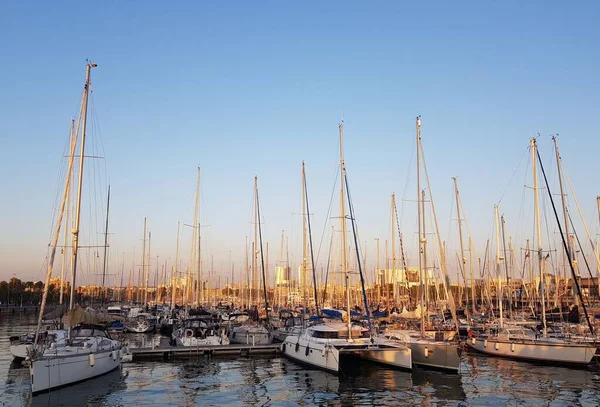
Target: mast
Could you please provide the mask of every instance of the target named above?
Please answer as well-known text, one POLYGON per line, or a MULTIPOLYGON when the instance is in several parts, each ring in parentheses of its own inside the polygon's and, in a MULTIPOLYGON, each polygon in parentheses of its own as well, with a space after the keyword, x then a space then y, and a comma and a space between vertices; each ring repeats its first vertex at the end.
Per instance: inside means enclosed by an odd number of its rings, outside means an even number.
POLYGON ((380 280, 379 276, 380 268, 380 240, 379 238, 375 238, 376 242, 377 259, 376 260, 376 268, 374 277, 375 285, 376 289, 377 287, 377 300, 378 306, 379 306, 381 299, 380 297, 381 293, 380 280))
POLYGON ((260 209, 258 196, 257 177, 255 177, 255 181, 256 207, 256 211, 258 223, 259 241, 261 258, 262 274, 263 287, 265 307, 266 317, 266 328, 270 333, 271 327, 269 320, 269 306, 268 302, 266 282, 264 253, 262 249, 262 233, 260 221, 260 209))
MULTIPOLYGON (((466 264, 466 258, 464 254, 463 236, 462 232, 461 213, 459 193, 457 182, 457 177, 452 177, 454 184, 456 204, 457 216, 458 228, 459 232, 460 248, 461 252, 460 257, 460 262, 461 274, 463 278, 465 285, 465 292, 466 290, 465 270, 466 264)), ((467 306, 468 309, 468 303, 467 306)))
POLYGON ((257 178, 255 175, 254 182, 254 196, 255 194, 254 203, 254 240, 252 244, 253 253, 252 262, 252 289, 251 293, 253 296, 254 292, 252 291, 256 290, 256 304, 258 307, 259 299, 259 290, 257 282, 258 275, 257 271, 258 261, 258 255, 259 251, 258 244, 258 224, 260 221, 258 213, 258 193, 257 178))
POLYGON ((395 240, 395 233, 394 218, 395 210, 394 212, 395 206, 395 195, 394 192, 391 196, 391 240, 392 270, 391 274, 393 279, 392 283, 393 291, 393 304, 396 305, 397 299, 396 300, 397 288, 396 261, 395 240))
POLYGON ((313 282, 313 291, 315 306, 316 315, 319 315, 318 295, 317 288, 317 283, 315 262, 313 246, 311 225, 310 218, 310 213, 308 195, 306 178, 304 168, 304 162, 303 164, 304 186, 304 193, 306 204, 306 208, 308 232, 309 244, 310 249, 311 263, 313 282))
MULTIPOLYGON (((423 237, 422 241, 423 255, 423 264, 424 284, 423 286, 425 290, 423 294, 424 294, 425 305, 424 312, 420 313, 422 314, 421 318, 426 317, 426 324, 429 325, 429 279, 427 265, 427 244, 426 233, 425 210, 425 190, 422 190, 421 204, 422 206, 422 227, 423 237)), ((421 325, 421 334, 424 335, 425 326, 421 325)))
POLYGON ((97 67, 97 64, 88 62, 86 65, 86 78, 83 103, 82 108, 82 132, 80 154, 78 180, 78 188, 76 205, 75 226, 72 230, 72 243, 73 247, 72 252, 72 276, 69 309, 73 309, 75 297, 76 277, 79 242, 78 240, 79 236, 81 209, 81 204, 83 179, 85 144, 87 117, 87 113, 89 90, 91 68, 97 67))
POLYGON ((349 269, 348 271, 347 255, 346 228, 345 192, 345 167, 343 149, 343 120, 339 125, 340 159, 340 170, 341 174, 340 179, 341 188, 340 193, 341 230, 342 236, 342 242, 341 246, 342 256, 342 270, 345 277, 346 305, 347 311, 348 340, 352 342, 351 323, 350 292, 349 269))
MULTIPOLYGON (((569 226, 569 218, 566 199, 566 195, 564 189, 563 182, 562 165, 562 161, 559 153, 558 146, 557 137, 553 135, 552 139, 554 143, 557 166, 559 185, 560 189, 565 231, 565 234, 567 238, 567 251, 566 256, 564 256, 565 259, 569 258, 574 260, 574 254, 575 254, 573 241, 570 237, 569 226)), ((575 295, 575 303, 578 305, 579 300, 577 295, 575 295)), ((577 285, 575 283, 574 288, 576 289, 577 285)), ((557 293, 558 291, 558 285, 557 286, 557 293)), ((566 272, 566 266, 565 268, 565 274, 566 272)))
POLYGON ((176 301, 177 282, 178 274, 179 252, 179 244, 180 226, 180 222, 178 222, 177 230, 176 249, 175 265, 174 266, 172 280, 171 305, 170 307, 172 311, 175 307, 176 301))
POLYGON ((476 312, 475 288, 474 268, 473 255, 474 251, 473 248, 472 239, 470 235, 468 239, 469 251, 469 261, 470 267, 471 291, 472 313, 475 314, 476 312))
POLYGON ((503 328, 503 298, 501 277, 500 270, 500 263, 502 258, 500 254, 500 239, 499 214, 498 207, 496 204, 494 207, 495 228, 496 240, 496 247, 497 251, 496 260, 496 275, 498 279, 497 296, 496 294, 500 315, 500 327, 503 328))
MULTIPOLYGON (((305 165, 302 161, 302 220, 303 227, 302 232, 302 254, 301 277, 303 304, 304 311, 303 314, 306 315, 307 301, 307 243, 307 229, 306 206, 306 196, 305 187, 306 183, 305 178, 305 165)), ((304 318, 303 321, 304 324, 304 318)))
POLYGON ((510 284, 510 280, 509 275, 507 257, 506 245, 505 230, 505 225, 504 214, 501 217, 501 228, 502 236, 503 254, 504 262, 506 277, 506 283, 507 289, 510 295, 507 295, 508 302, 509 308, 509 315, 511 319, 513 318, 512 303, 512 288, 510 284))
POLYGON ((421 335, 425 335, 424 306, 424 290, 423 283, 424 279, 423 266, 423 257, 424 249, 423 247, 426 240, 423 235, 422 224, 421 190, 420 169, 420 140, 421 138, 420 133, 421 121, 420 116, 417 116, 416 121, 416 151, 417 179, 417 197, 418 219, 418 229, 419 251, 419 277, 421 292, 420 298, 421 304, 421 318, 420 325, 421 335))
MULTIPOLYGON (((198 280, 198 284, 197 288, 199 288, 200 283, 199 256, 198 257, 198 262, 196 262, 196 238, 200 233, 200 227, 198 219, 199 213, 199 204, 200 182, 200 167, 197 167, 197 182, 195 194, 194 215, 192 226, 192 238, 191 242, 190 265, 190 289, 187 294, 192 298, 192 302, 199 303, 199 294, 198 289, 193 292, 193 285, 194 275, 192 272, 192 267, 197 266, 196 277, 198 280)), ((198 251, 200 248, 200 243, 198 243, 198 251)))
MULTIPOLYGON (((67 190, 66 197, 66 215, 64 231, 63 242, 61 268, 61 276, 60 291, 59 304, 62 305, 63 303, 64 287, 64 283, 65 275, 64 275, 66 259, 67 247, 68 234, 69 226, 70 210, 69 206, 70 202, 69 198, 71 194, 67 190)), ((70 136, 69 161, 70 161, 75 149, 76 140, 74 128, 74 118, 71 119, 70 136)), ((72 164, 73 163, 69 162, 69 168, 67 175, 70 178, 72 178, 72 164)), ((69 184, 71 182, 69 179, 69 184)))
POLYGON ((545 302, 546 298, 545 291, 544 261, 543 257, 541 237, 541 223, 539 205, 539 197, 537 173, 537 168, 536 153, 537 147, 535 138, 531 138, 530 144, 531 148, 533 172, 533 183, 535 207, 535 216, 538 252, 538 259, 540 279, 542 290, 541 298, 542 308, 543 337, 547 337, 547 331, 545 302))
POLYGON ((142 243, 143 241, 142 256, 142 277, 144 280, 144 291, 143 304, 145 305, 147 304, 148 284, 148 279, 146 265, 146 247, 147 225, 147 219, 148 218, 144 217, 143 238, 142 243))
POLYGON ((102 297, 102 305, 104 305, 106 291, 105 284, 107 256, 108 238, 109 215, 110 199, 110 186, 109 184, 108 189, 107 207, 106 214, 105 232, 104 234, 105 236, 103 260, 102 288, 103 292, 102 297))

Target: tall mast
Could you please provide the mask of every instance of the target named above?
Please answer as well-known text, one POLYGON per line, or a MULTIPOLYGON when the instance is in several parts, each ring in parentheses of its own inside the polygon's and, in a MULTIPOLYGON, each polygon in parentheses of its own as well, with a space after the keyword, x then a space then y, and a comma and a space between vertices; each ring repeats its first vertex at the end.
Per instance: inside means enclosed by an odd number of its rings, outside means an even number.
MULTIPOLYGON (((422 241, 423 255, 423 270, 424 280, 423 282, 425 306, 423 311, 421 313, 422 322, 425 317, 426 324, 429 325, 429 280, 427 264, 427 244, 426 233, 425 210, 425 190, 422 190, 421 202, 422 208, 422 229, 423 237, 422 241)), ((424 335, 425 326, 421 323, 421 334, 424 335)))
POLYGON ((352 341, 351 325, 350 290, 349 273, 347 259, 346 228, 345 192, 345 167, 343 149, 343 121, 339 125, 340 157, 340 170, 341 174, 340 181, 341 186, 340 197, 341 227, 342 239, 341 249, 342 251, 342 270, 345 277, 346 302, 347 314, 348 337, 349 341, 352 341))
MULTIPOLYGON (((566 196, 563 185, 562 162, 559 152, 557 139, 554 135, 552 139, 554 143, 557 166, 558 175, 561 197, 561 201, 562 205, 565 229, 565 235, 567 238, 568 245, 567 246, 567 255, 563 258, 568 259, 566 258, 574 259, 574 254, 575 254, 573 241, 570 239, 569 228, 569 218, 566 199, 566 196)), ((579 300, 577 294, 573 297, 575 297, 575 303, 578 304, 579 300)), ((574 283, 574 287, 576 290, 577 285, 574 283)), ((565 268, 565 275, 566 273, 566 266, 565 268)))
POLYGON ((108 187, 107 208, 106 213, 105 234, 104 232, 105 237, 103 260, 102 288, 102 305, 104 305, 106 288, 105 287, 105 282, 107 262, 107 258, 108 236, 109 216, 110 198, 110 184, 108 187))
POLYGON ((252 269, 252 291, 256 290, 256 304, 258 307, 259 299, 259 290, 257 282, 258 275, 257 270, 259 248, 258 247, 258 223, 260 220, 258 217, 258 193, 257 178, 255 175, 254 182, 254 237, 253 246, 252 269))
POLYGON ((395 194, 391 194, 391 242, 392 270, 391 274, 393 279, 392 283, 393 289, 393 304, 396 305, 397 284, 396 265, 396 260, 395 237, 395 225, 394 218, 395 210, 394 212, 395 206, 395 194))
POLYGON ((376 242, 376 250, 377 254, 376 267, 374 278, 375 286, 377 289, 377 302, 379 306, 381 299, 381 297, 380 299, 381 293, 381 289, 380 285, 381 283, 379 278, 380 266, 380 240, 379 238, 375 238, 376 242))
POLYGON ((173 310, 175 306, 176 302, 177 281, 178 277, 179 250, 179 244, 180 226, 180 222, 178 222, 177 232, 176 247, 176 252, 175 263, 173 271, 172 281, 171 304, 171 310, 173 310))
POLYGON ((539 197, 537 173, 537 167, 536 154, 537 146, 535 138, 532 138, 530 143, 531 147, 533 174, 535 210, 535 216, 538 252, 538 260, 540 277, 540 281, 542 289, 541 297, 542 309, 543 337, 547 337, 546 311, 545 306, 546 295, 545 294, 545 279, 543 267, 544 260, 543 257, 541 237, 541 223, 539 205, 539 197))
POLYGON ((144 291, 143 304, 146 305, 147 303, 148 285, 148 281, 146 265, 146 247, 147 225, 147 219, 145 216, 144 219, 143 236, 142 243, 143 241, 142 256, 142 277, 144 280, 144 291))
POLYGON ((204 302, 204 288, 202 271, 201 262, 201 226, 199 221, 197 225, 198 235, 198 248, 197 265, 198 273, 197 280, 198 278, 197 284, 197 288, 199 292, 197 296, 198 296, 198 305, 204 302))
MULTIPOLYGON (((71 194, 70 193, 70 186, 64 194, 66 198, 66 215, 64 231, 62 253, 61 272, 60 295, 59 300, 59 304, 62 305, 63 303, 64 286, 66 257, 67 251, 67 244, 69 227, 70 209, 70 202, 69 198, 71 194)), ((75 150, 75 145, 76 141, 74 127, 74 120, 72 117, 71 121, 70 134, 70 146, 69 153, 70 151, 69 159, 71 159, 75 150)), ((69 166, 69 170, 66 177, 69 177, 69 186, 71 181, 72 175, 72 164, 70 161, 69 166)))
POLYGON ((79 235, 81 211, 82 189, 83 179, 85 144, 87 117, 87 113, 91 68, 96 67, 97 64, 88 62, 86 65, 86 78, 83 103, 82 108, 82 132, 79 163, 78 184, 78 188, 76 204, 75 225, 71 232, 72 232, 72 275, 70 299, 69 309, 72 310, 74 305, 75 295, 76 279, 77 263, 79 243, 78 239, 79 235))
POLYGON ((503 254, 504 262, 506 278, 506 284, 509 295, 507 295, 508 302, 509 306, 509 315, 511 319, 513 318, 512 303, 512 290, 510 282, 508 267, 507 255, 506 246, 505 229, 505 225, 504 214, 501 217, 501 228, 502 236, 503 254))
POLYGON ((472 312, 474 315, 476 311, 475 288, 474 268, 473 255, 474 251, 473 248, 472 239, 470 235, 468 240, 469 250, 469 262, 470 266, 471 292, 472 312))
MULTIPOLYGON (((200 273, 199 267, 197 267, 199 263, 196 262, 196 239, 200 232, 198 217, 199 215, 199 204, 200 182, 200 167, 197 167, 197 181, 195 194, 194 213, 192 228, 192 234, 190 258, 190 289, 187 294, 191 297, 192 302, 199 302, 199 295, 198 289, 192 292, 194 284, 193 283, 194 279, 200 279, 199 273, 200 273), (192 268, 197 266, 196 275, 195 277, 192 268)), ((198 282, 198 288, 200 283, 198 282)))
MULTIPOLYGON (((301 276, 301 280, 304 314, 306 314, 307 302, 307 244, 307 224, 306 211, 305 170, 305 165, 302 161, 302 220, 303 227, 302 242, 302 255, 301 276)), ((303 321, 304 324, 304 318, 303 321)))
POLYGON ((496 247, 497 251, 496 260, 496 275, 498 279, 497 294, 496 296, 499 308, 500 316, 500 327, 503 327, 503 298, 501 277, 500 270, 500 263, 502 258, 500 254, 500 237, 499 216, 499 212, 498 207, 496 204, 494 207, 495 228, 496 240, 496 247))
POLYGON ((426 240, 423 235, 422 224, 421 190, 420 169, 420 145, 421 137, 420 133, 421 129, 421 121, 420 116, 417 116, 416 121, 416 150, 417 178, 417 197, 418 219, 418 229, 419 251, 419 278, 421 290, 421 294, 420 298, 421 304, 421 334, 424 335, 425 326, 424 315, 424 288, 423 284, 424 280, 423 263, 424 244, 426 240))
MULTIPOLYGON (((463 236, 462 232, 461 211, 459 193, 457 182, 457 177, 453 177, 455 192, 456 205, 457 215, 458 228, 459 232, 460 248, 461 252, 460 257, 460 263, 461 273, 463 277, 463 281, 465 284, 465 291, 466 289, 465 271, 466 263, 466 258, 464 254, 463 236)), ((460 278, 457 280, 460 281, 460 278)))

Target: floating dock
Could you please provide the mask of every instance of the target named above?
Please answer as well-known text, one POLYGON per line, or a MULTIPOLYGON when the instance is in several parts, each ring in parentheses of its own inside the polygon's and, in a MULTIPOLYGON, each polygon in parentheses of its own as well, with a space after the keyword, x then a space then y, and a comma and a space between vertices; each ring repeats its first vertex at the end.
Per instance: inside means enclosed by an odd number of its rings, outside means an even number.
POLYGON ((279 344, 248 345, 238 344, 232 344, 230 345, 206 346, 188 347, 180 346, 176 347, 170 346, 149 347, 141 348, 129 348, 129 352, 133 361, 137 361, 151 359, 160 359, 167 360, 177 358, 187 358, 203 356, 228 356, 226 355, 244 356, 274 354, 279 353, 279 344))

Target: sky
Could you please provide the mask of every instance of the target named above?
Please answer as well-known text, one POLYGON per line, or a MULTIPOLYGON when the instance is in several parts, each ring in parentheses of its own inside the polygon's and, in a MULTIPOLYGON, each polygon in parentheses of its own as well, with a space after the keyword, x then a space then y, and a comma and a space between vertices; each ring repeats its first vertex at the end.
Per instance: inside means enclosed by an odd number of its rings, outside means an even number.
MULTIPOLYGON (((557 194, 551 135, 557 133, 562 158, 595 240, 598 229, 596 156, 600 146, 599 95, 600 32, 596 29, 600 6, 597 2, 353 2, 197 2, 111 1, 91 4, 79 2, 4 2, 0 7, 0 213, 0 278, 42 279, 63 174, 70 119, 76 116, 84 83, 86 58, 99 64, 92 72, 90 151, 104 157, 87 165, 89 181, 84 206, 103 208, 106 183, 111 183, 110 270, 139 268, 144 216, 152 233, 151 254, 171 265, 175 259, 177 222, 192 224, 197 166, 201 167, 200 219, 203 226, 203 267, 209 267, 212 255, 215 270, 223 275, 232 261, 237 274, 243 262, 246 236, 252 236, 253 178, 258 177, 264 240, 270 244, 271 265, 279 257, 281 230, 285 230, 293 264, 298 264, 301 235, 301 161, 305 161, 315 243, 328 240, 328 210, 339 160, 338 125, 343 119, 345 158, 361 243, 370 269, 375 264, 375 237, 382 243, 390 237, 390 194, 396 193, 407 252, 415 248, 415 116, 422 116, 422 139, 443 240, 455 251, 458 246, 452 176, 458 177, 461 198, 478 258, 483 256, 486 242, 493 235, 493 206, 499 202, 507 223, 507 233, 520 248, 533 232, 528 159, 529 137, 536 136, 557 194)), ((92 241, 100 235, 103 221, 84 214, 81 233, 92 241)), ((190 228, 182 226, 180 257, 187 263, 190 251, 190 228)), ((325 249, 320 250, 318 264, 325 262, 325 249)))

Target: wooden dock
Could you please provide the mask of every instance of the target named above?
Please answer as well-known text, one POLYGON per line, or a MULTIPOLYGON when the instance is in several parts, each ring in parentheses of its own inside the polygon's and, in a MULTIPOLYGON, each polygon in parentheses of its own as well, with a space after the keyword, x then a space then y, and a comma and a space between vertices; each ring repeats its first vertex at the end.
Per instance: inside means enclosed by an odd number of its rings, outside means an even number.
POLYGON ((235 344, 229 345, 188 347, 180 346, 176 347, 170 346, 149 347, 141 348, 128 348, 133 361, 137 361, 151 359, 159 359, 168 360, 176 358, 190 358, 204 356, 210 357, 215 356, 249 356, 254 355, 277 354, 279 351, 279 344, 249 345, 235 344))

